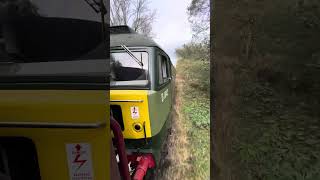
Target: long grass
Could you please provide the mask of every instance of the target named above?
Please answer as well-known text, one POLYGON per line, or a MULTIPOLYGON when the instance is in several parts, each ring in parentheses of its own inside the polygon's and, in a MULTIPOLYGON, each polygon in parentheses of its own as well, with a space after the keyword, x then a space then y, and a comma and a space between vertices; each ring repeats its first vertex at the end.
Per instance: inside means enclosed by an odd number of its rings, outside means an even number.
POLYGON ((202 61, 183 60, 179 60, 177 66, 177 73, 181 78, 182 83, 181 102, 181 114, 183 114, 184 120, 187 127, 187 135, 190 142, 189 152, 190 154, 190 161, 191 167, 190 172, 192 179, 209 179, 210 175, 210 110, 209 87, 209 66, 208 62, 202 61))
POLYGON ((167 154, 160 166, 160 170, 156 179, 163 180, 178 180, 185 179, 198 180, 209 179, 210 175, 210 155, 209 112, 209 76, 209 66, 208 62, 198 61, 194 61, 182 59, 178 61, 177 68, 176 87, 175 112, 172 124, 172 132, 167 141, 167 154))

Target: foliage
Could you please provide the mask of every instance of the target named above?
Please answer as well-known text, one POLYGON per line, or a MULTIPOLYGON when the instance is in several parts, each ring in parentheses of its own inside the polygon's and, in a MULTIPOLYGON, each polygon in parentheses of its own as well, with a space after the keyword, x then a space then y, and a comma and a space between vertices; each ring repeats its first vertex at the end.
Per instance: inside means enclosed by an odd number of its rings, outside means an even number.
POLYGON ((183 48, 177 48, 176 50, 176 54, 179 58, 184 59, 188 59, 199 60, 208 61, 209 59, 209 47, 205 44, 201 43, 197 43, 191 42, 192 43, 185 44, 181 47, 183 48))
POLYGON ((218 149, 216 163, 219 167, 219 174, 216 179, 280 179, 320 179, 319 131, 320 103, 319 56, 320 38, 319 34, 320 14, 320 1, 307 1, 301 0, 291 1, 287 0, 281 1, 227 0, 216 4, 218 15, 222 19, 217 19, 216 26, 216 59, 215 79, 217 79, 215 88, 216 92, 222 92, 232 88, 224 94, 224 98, 217 101, 229 101, 228 97, 232 97, 233 101, 223 108, 217 105, 217 114, 232 113, 230 117, 219 116, 216 120, 214 131, 219 131, 214 140, 218 149), (227 85, 224 81, 227 73, 234 78, 227 85), (229 63, 232 59, 236 59, 234 63, 229 63), (234 176, 230 178, 230 171, 234 176))
POLYGON ((210 122, 209 121, 209 99, 200 99, 198 95, 197 99, 198 97, 197 101, 192 101, 193 98, 188 99, 189 101, 188 105, 184 108, 185 113, 189 114, 190 121, 191 121, 194 126, 198 128, 209 129, 210 122), (204 101, 201 101, 202 100, 204 101))
MULTIPOLYGON (((191 158, 190 162, 192 163, 192 177, 195 179, 208 179, 210 174, 209 167, 209 157, 210 147, 209 138, 210 140, 209 131, 210 127, 209 126, 210 122, 209 101, 210 101, 208 87, 204 88, 203 83, 203 79, 199 76, 195 76, 196 73, 193 71, 204 71, 209 73, 209 69, 203 69, 203 67, 208 67, 208 62, 200 61, 188 60, 184 60, 180 59, 177 64, 177 74, 182 77, 183 81, 183 90, 181 98, 182 100, 182 113, 185 120, 188 125, 188 136, 190 143, 191 158)), ((208 74, 204 75, 204 76, 208 77, 208 74)))
POLYGON ((111 0, 110 3, 110 24, 114 26, 117 25, 128 25, 134 29, 135 31, 146 35, 150 37, 153 35, 152 32, 152 25, 155 19, 156 13, 156 11, 150 9, 148 0, 111 0))
POLYGON ((201 95, 198 97, 204 96, 208 98, 209 98, 210 82, 209 78, 210 74, 209 69, 209 62, 207 61, 199 61, 192 59, 181 59, 177 62, 182 64, 184 64, 180 66, 184 68, 183 76, 186 81, 188 84, 189 89, 187 89, 187 92, 190 93, 190 97, 197 98, 197 95, 201 95))
POLYGON ((210 30, 209 32, 210 24, 210 1, 208 0, 192 0, 188 8, 189 20, 192 26, 192 28, 194 39, 205 44, 209 45, 209 36, 210 30))
POLYGON ((242 166, 241 172, 247 174, 241 178, 246 179, 319 179, 320 160, 319 145, 319 133, 320 128, 318 119, 319 115, 319 101, 316 100, 310 101, 307 96, 298 96, 294 94, 289 94, 281 87, 277 88, 273 86, 274 84, 261 81, 248 80, 246 77, 254 77, 251 75, 248 76, 247 72, 240 72, 244 73, 239 76, 241 90, 240 88, 238 97, 239 101, 236 108, 238 120, 236 133, 237 135, 234 140, 234 149, 235 156, 239 156, 242 166))
POLYGON ((179 48, 176 49, 176 53, 179 58, 184 59, 191 59, 196 60, 209 61, 210 57, 210 51, 209 53, 210 47, 209 31, 210 25, 210 1, 208 0, 192 0, 190 4, 187 9, 189 16, 189 21, 192 27, 193 34, 193 38, 191 42, 188 43, 183 45, 183 47, 179 48))
POLYGON ((194 179, 209 179, 210 175, 210 116, 210 101, 209 97, 210 87, 210 83, 209 79, 210 73, 209 66, 210 68, 209 37, 210 20, 209 13, 210 8, 209 4, 209 0, 193 0, 188 8, 189 20, 192 25, 192 29, 194 34, 192 42, 183 45, 183 47, 176 49, 176 53, 179 59, 177 63, 177 71, 183 80, 182 111, 188 125, 188 137, 190 140, 191 145, 190 149, 191 149, 192 174, 194 179))

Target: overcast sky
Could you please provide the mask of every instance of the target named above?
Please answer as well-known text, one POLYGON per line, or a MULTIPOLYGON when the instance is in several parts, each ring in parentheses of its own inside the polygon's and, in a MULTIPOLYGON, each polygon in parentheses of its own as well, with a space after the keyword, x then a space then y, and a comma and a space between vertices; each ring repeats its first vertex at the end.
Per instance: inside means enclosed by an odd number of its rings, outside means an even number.
POLYGON ((156 9, 157 13, 155 22, 153 25, 153 31, 155 35, 154 40, 167 52, 174 64, 176 63, 175 49, 181 47, 185 43, 191 41, 192 35, 191 29, 190 25, 188 21, 187 8, 191 1, 192 0, 149 0, 151 9, 156 9))

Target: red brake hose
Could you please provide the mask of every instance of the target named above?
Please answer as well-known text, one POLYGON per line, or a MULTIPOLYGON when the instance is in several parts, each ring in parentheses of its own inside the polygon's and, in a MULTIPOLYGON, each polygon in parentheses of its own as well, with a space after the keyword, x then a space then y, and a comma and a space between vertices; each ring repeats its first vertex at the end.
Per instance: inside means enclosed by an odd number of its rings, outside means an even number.
POLYGON ((113 130, 114 138, 117 142, 116 146, 118 151, 119 159, 119 164, 121 176, 123 177, 123 180, 131 180, 129 172, 127 156, 126 151, 124 139, 123 137, 121 128, 117 121, 111 116, 110 117, 110 125, 112 132, 113 130))

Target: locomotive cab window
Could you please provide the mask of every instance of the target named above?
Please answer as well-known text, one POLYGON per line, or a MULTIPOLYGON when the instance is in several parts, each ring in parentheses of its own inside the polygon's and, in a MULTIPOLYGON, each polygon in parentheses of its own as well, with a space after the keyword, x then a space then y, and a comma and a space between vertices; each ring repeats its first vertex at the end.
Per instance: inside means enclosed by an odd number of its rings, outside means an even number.
POLYGON ((102 17, 104 5, 98 4, 94 8, 85 0, 58 0, 54 1, 46 0, 20 0, 18 1, 6 0, 0 2, 1 17, 0 22, 0 88, 50 88, 93 88, 106 89, 105 77, 107 76, 106 69, 107 69, 106 60, 109 56, 104 39, 105 29, 101 28, 107 24, 102 17))
POLYGON ((170 77, 169 69, 168 64, 168 59, 163 55, 159 54, 158 56, 159 72, 159 85, 165 84, 165 83, 169 81, 170 77))
POLYGON ((148 84, 148 69, 149 71, 148 65, 149 67, 148 58, 148 53, 143 51, 135 51, 131 54, 127 52, 123 51, 119 52, 112 52, 111 55, 111 84, 113 87, 116 86, 147 86, 148 84))

